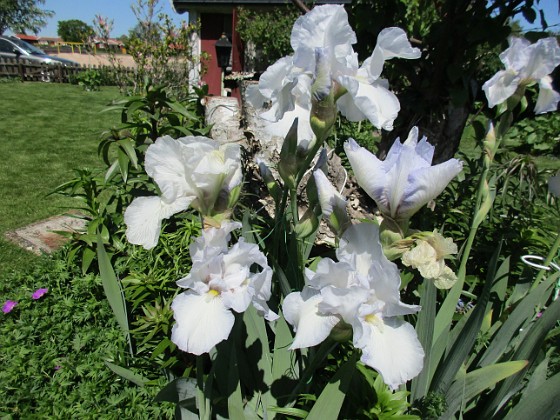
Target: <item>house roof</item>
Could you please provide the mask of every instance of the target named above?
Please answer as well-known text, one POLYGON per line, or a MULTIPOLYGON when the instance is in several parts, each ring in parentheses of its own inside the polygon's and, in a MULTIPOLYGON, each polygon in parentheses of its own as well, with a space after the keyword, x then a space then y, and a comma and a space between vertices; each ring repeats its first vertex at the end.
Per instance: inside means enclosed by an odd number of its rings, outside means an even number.
MULTIPOLYGON (((212 7, 221 8, 225 6, 274 6, 285 5, 291 2, 284 0, 171 0, 174 8, 178 13, 182 13, 202 7, 206 10, 210 10, 212 7)), ((314 4, 347 4, 351 3, 351 0, 319 0, 314 2, 314 4)))
POLYGON ((20 39, 26 41, 38 41, 39 39, 39 37, 30 35, 22 34, 16 34, 15 36, 20 39))

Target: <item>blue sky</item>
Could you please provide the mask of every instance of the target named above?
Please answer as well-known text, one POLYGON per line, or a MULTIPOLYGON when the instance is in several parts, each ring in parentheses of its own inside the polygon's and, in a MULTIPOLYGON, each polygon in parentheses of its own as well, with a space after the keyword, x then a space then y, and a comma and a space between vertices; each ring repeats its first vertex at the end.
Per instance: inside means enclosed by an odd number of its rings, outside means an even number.
MULTIPOLYGON (((117 37, 127 34, 129 30, 135 26, 137 21, 131 9, 131 4, 136 4, 136 0, 46 0, 42 8, 48 10, 54 11, 55 15, 49 21, 47 26, 40 31, 39 36, 56 37, 58 21, 63 20, 78 19, 92 26, 96 13, 113 20, 113 30, 110 36, 117 37)), ((171 0, 159 0, 159 6, 162 11, 171 17, 176 24, 188 19, 188 14, 185 13, 180 15, 175 12, 171 5, 171 0)))
MULTIPOLYGON (((57 24, 59 20, 79 19, 91 25, 96 14, 100 14, 114 20, 114 28, 111 34, 112 37, 117 37, 124 34, 128 34, 128 30, 134 27, 136 23, 136 19, 130 7, 131 3, 136 3, 136 0, 46 0, 44 8, 55 12, 55 16, 49 20, 48 24, 39 34, 43 36, 57 36, 57 24)), ((538 6, 544 10, 547 21, 550 26, 554 25, 551 29, 557 32, 560 32, 560 20, 558 8, 558 0, 540 0, 538 6)), ((189 15, 185 14, 179 15, 172 9, 171 0, 158 0, 162 11, 170 16, 177 25, 182 20, 187 20, 189 15)), ((527 29, 533 28, 538 29, 539 19, 533 26, 523 21, 523 27, 527 29)))
MULTIPOLYGON (((540 0, 537 6, 538 8, 544 10, 545 18, 552 31, 556 32, 560 32, 560 25, 559 4, 559 0, 540 0)), ((525 29, 533 29, 540 30, 540 17, 538 17, 534 24, 530 24, 526 22, 523 22, 522 25, 525 29)))

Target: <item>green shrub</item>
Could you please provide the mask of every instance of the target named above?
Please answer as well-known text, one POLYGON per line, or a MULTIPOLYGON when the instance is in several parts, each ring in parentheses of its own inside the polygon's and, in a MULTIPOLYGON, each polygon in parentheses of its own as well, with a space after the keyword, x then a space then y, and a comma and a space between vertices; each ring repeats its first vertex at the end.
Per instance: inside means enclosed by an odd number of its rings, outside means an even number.
POLYGON ((506 144, 518 153, 535 155, 552 154, 557 156, 560 151, 560 114, 551 112, 546 114, 536 116, 533 118, 526 118, 516 123, 508 133, 506 140, 506 144))
POLYGON ((290 39, 291 29, 296 19, 301 13, 292 5, 285 5, 265 11, 261 10, 254 10, 243 8, 238 8, 238 20, 237 27, 241 40, 246 43, 250 43, 254 46, 256 55, 254 64, 255 70, 260 71, 265 70, 267 66, 273 63, 280 58, 291 53, 290 39))
POLYGON ((67 264, 62 254, 44 262, 27 273, 14 274, 0 282, 0 293, 4 298, 18 301, 18 305, 9 313, 0 314, 0 359, 2 366, 0 373, 0 416, 4 418, 146 418, 172 418, 173 407, 153 403, 153 398, 162 386, 162 380, 156 380, 153 386, 140 387, 119 377, 108 368, 105 362, 127 367, 139 374, 148 377, 158 377, 156 373, 141 366, 142 360, 129 360, 126 356, 126 343, 115 321, 103 293, 99 278, 93 275, 81 276, 76 268, 67 264), (48 288, 48 292, 37 300, 32 299, 32 293, 39 288, 48 288))
POLYGON ((99 90, 102 84, 102 80, 101 73, 97 70, 92 69, 88 69, 79 73, 73 78, 72 83, 77 84, 87 91, 95 91, 99 90))

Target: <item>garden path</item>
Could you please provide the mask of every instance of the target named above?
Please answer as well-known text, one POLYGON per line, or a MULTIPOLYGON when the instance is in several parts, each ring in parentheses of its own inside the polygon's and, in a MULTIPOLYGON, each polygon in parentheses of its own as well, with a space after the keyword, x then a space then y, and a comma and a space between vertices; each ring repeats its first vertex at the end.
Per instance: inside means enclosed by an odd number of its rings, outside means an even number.
POLYGON ((6 238, 10 241, 23 248, 38 255, 45 253, 49 254, 61 247, 69 239, 65 236, 57 233, 58 231, 69 232, 77 232, 81 230, 85 227, 85 220, 69 215, 61 215, 52 217, 5 233, 6 238))

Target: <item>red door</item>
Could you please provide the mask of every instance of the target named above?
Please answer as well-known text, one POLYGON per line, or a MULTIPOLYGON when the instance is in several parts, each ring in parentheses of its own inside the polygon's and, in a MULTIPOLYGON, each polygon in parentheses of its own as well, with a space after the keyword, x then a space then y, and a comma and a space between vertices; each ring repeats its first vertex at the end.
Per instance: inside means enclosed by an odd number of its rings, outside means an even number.
POLYGON ((203 63, 206 65, 206 74, 202 77, 202 81, 208 85, 209 89, 209 94, 217 96, 221 96, 221 74, 222 70, 218 65, 216 57, 215 43, 220 38, 223 32, 231 41, 232 27, 232 14, 201 13, 201 49, 211 57, 203 63))

